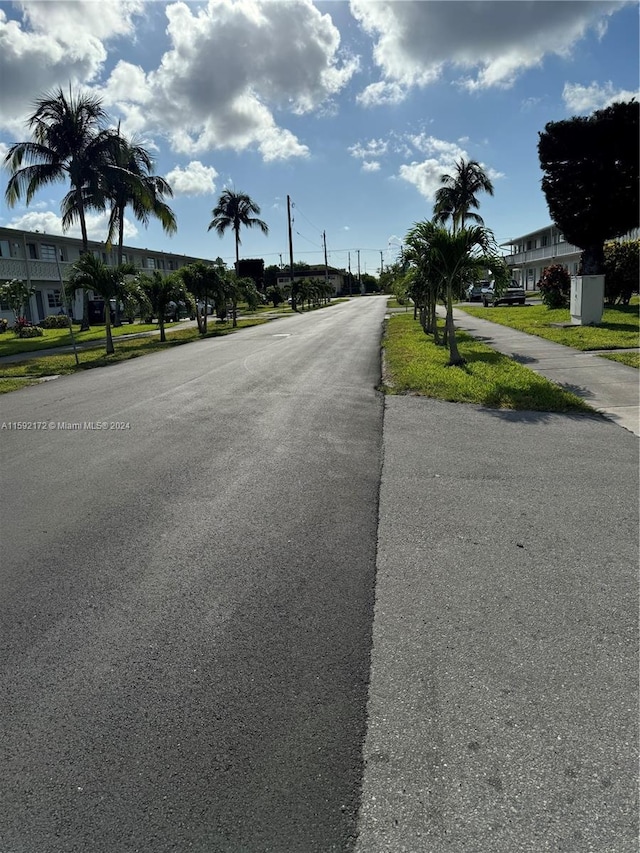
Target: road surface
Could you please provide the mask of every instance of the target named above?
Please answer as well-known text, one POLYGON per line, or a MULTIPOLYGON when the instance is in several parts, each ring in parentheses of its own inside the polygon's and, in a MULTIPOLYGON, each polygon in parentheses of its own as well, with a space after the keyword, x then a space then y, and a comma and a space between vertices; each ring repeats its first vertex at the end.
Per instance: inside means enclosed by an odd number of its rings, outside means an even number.
POLYGON ((5 853, 120 853, 124 851, 343 851, 354 844, 361 773, 373 611, 378 492, 381 462, 382 398, 374 389, 379 379, 379 341, 386 299, 366 298, 99 370, 60 379, 3 397, 0 421, 53 424, 56 428, 0 431, 3 500, 0 617, 0 852, 5 853), (128 425, 120 429, 61 428, 102 423, 128 425))

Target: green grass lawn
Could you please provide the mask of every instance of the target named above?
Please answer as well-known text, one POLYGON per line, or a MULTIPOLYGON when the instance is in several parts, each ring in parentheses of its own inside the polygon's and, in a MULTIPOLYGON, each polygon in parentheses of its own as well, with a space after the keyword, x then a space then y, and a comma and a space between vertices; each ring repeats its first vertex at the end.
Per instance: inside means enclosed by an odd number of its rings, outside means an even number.
POLYGON ((601 356, 610 360, 616 361, 637 369, 640 369, 640 352, 613 352, 609 353, 602 353, 601 356))
MULTIPOLYGON (((167 331, 167 343, 160 343, 159 335, 125 340, 115 343, 115 353, 107 356, 102 345, 79 352, 80 365, 76 365, 73 353, 63 353, 30 358, 20 362, 0 364, 0 393, 5 393, 26 385, 33 384, 47 377, 74 373, 83 370, 106 366, 202 339, 195 327, 167 331)), ((224 336, 244 328, 263 324, 269 320, 257 318, 238 319, 237 329, 233 329, 231 323, 210 323, 205 338, 224 336)))
MULTIPOLYGON (((8 331, 0 335, 0 356, 12 355, 23 352, 27 353, 55 347, 72 346, 72 341, 68 328, 60 329, 44 329, 42 337, 22 339, 15 336, 13 332, 8 331)), ((119 327, 112 327, 112 335, 115 339, 124 335, 157 330, 158 324, 126 323, 119 327)), ((74 327, 74 336, 76 343, 81 343, 105 339, 105 325, 95 325, 85 332, 80 332, 78 327, 74 327)), ((170 323, 165 327, 170 329, 170 323)))
POLYGON ((474 403, 493 408, 555 412, 593 412, 584 401, 509 358, 491 349, 462 332, 457 333, 460 354, 468 361, 463 367, 448 367, 448 349, 436 346, 410 314, 396 314, 388 320, 384 339, 385 369, 384 385, 387 393, 397 394, 404 393, 422 395, 450 401, 474 403))
POLYGON ((586 326, 554 327, 551 323, 569 323, 570 317, 568 309, 549 309, 544 305, 485 308, 465 305, 461 308, 469 315, 484 319, 584 351, 589 350, 630 348, 639 346, 640 323, 637 299, 633 305, 605 309, 601 325, 592 327, 586 326))

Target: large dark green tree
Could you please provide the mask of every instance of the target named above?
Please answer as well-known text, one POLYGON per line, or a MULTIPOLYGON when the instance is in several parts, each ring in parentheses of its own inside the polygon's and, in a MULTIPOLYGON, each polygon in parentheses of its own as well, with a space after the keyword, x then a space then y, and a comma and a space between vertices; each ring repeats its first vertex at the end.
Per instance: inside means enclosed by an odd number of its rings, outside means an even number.
POLYGON ((640 105, 634 100, 614 104, 589 116, 548 123, 539 135, 538 152, 543 175, 542 185, 551 217, 568 241, 582 249, 582 271, 584 275, 604 273, 604 243, 608 240, 623 235, 639 225, 639 150, 638 146, 640 105))
POLYGON ((231 229, 234 233, 236 254, 236 272, 238 272, 239 259, 240 231, 242 227, 257 227, 266 235, 269 229, 266 223, 257 217, 260 212, 260 207, 245 193, 225 189, 221 194, 217 204, 212 211, 212 218, 207 230, 215 229, 219 236, 223 236, 227 230, 231 229))
POLYGON ((453 231, 465 227, 467 220, 483 226, 483 219, 474 211, 479 208, 478 193, 483 191, 493 196, 493 185, 482 166, 475 160, 466 161, 461 157, 454 165, 453 174, 442 174, 441 179, 442 186, 436 191, 434 207, 434 220, 436 224, 442 224, 451 219, 453 231))

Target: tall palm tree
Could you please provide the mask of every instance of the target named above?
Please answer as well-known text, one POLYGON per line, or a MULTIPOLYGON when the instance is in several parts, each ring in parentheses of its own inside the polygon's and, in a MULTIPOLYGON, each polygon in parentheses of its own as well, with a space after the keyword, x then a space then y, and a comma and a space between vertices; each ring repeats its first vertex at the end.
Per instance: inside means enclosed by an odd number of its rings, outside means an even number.
POLYGON ((89 253, 84 253, 73 265, 68 281, 68 287, 72 293, 80 289, 86 292, 92 290, 104 300, 105 314, 106 355, 112 354, 114 350, 111 328, 111 315, 110 304, 112 299, 118 300, 122 298, 125 288, 125 280, 127 275, 134 275, 135 267, 130 264, 124 264, 117 267, 109 267, 100 259, 89 253))
MULTIPOLYGON (((106 115, 101 100, 92 94, 69 91, 68 97, 61 89, 45 94, 35 102, 35 112, 26 120, 33 136, 31 140, 12 145, 4 158, 4 165, 11 172, 5 195, 8 205, 12 206, 24 196, 27 206, 38 191, 52 183, 69 180, 70 190, 63 203, 64 222, 67 228, 74 220, 80 223, 83 252, 88 250, 86 219, 87 199, 93 196, 99 182, 100 173, 112 143, 112 133, 105 129, 106 115)), ((82 328, 88 328, 86 301, 82 328)))
POLYGON ((165 232, 169 234, 177 233, 176 216, 164 199, 165 196, 173 197, 172 188, 164 178, 153 174, 154 161, 149 153, 137 139, 124 137, 118 128, 114 136, 114 144, 110 149, 108 162, 103 172, 101 189, 106 202, 111 208, 108 229, 107 243, 111 245, 117 232, 118 250, 117 262, 121 265, 123 257, 124 219, 126 207, 131 206, 135 218, 146 226, 153 215, 160 221, 165 232))
POLYGON ((252 214, 260 214, 260 208, 247 194, 225 189, 220 196, 216 206, 212 211, 213 218, 208 226, 208 230, 215 229, 221 238, 230 227, 234 231, 236 254, 236 273, 239 273, 239 260, 240 230, 241 226, 250 227, 258 227, 266 236, 269 230, 267 224, 252 214))
POLYGON ((493 186, 485 171, 476 160, 466 161, 462 158, 454 163, 454 175, 444 174, 441 177, 442 186, 435 192, 434 219, 437 223, 443 223, 451 219, 454 232, 459 227, 464 228, 466 221, 470 220, 479 225, 484 225, 482 218, 474 211, 478 209, 479 203, 476 194, 481 191, 493 196, 493 186))

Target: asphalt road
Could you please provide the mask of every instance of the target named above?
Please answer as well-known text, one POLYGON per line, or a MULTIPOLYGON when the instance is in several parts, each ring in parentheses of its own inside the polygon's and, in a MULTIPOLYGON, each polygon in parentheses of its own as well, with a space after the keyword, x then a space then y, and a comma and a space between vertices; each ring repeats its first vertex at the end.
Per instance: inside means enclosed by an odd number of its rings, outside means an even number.
POLYGON ((0 624, 0 849, 3 853, 162 853, 166 851, 310 853, 352 849, 356 832, 372 633, 383 402, 375 387, 379 377, 379 340, 386 299, 372 297, 267 324, 224 339, 204 341, 142 359, 25 389, 2 398, 0 422, 125 424, 124 429, 0 429, 2 512, 0 624))
POLYGON ((128 423, 122 430, 0 430, 2 521, 0 558, 0 853, 332 853, 633 853, 637 852, 638 640, 638 437, 599 416, 501 412, 408 396, 381 398, 374 389, 379 379, 379 337, 386 300, 373 297, 61 380, 0 397, 0 422, 128 423))

